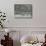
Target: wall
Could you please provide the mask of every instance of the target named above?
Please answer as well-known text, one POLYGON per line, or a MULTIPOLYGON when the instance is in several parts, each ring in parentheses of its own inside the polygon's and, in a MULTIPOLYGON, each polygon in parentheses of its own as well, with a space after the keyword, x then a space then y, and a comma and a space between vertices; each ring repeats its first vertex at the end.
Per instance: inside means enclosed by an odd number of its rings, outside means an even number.
POLYGON ((46 27, 46 7, 45 3, 46 5, 46 0, 0 0, 0 10, 4 11, 5 13, 6 11, 6 15, 8 20, 7 25, 5 22, 6 25, 4 26, 9 27, 46 27), (15 17, 14 12, 14 4, 16 4, 17 3, 27 3, 32 4, 33 8, 33 15, 32 19, 15 19, 14 15, 15 17))
MULTIPOLYGON (((45 3, 46 5, 46 0, 0 0, 0 10, 3 10, 1 11, 6 12, 6 15, 8 20, 9 21, 5 22, 5 26, 10 28, 7 29, 11 29, 13 32, 13 30, 16 31, 20 31, 20 36, 28 33, 28 31, 30 35, 30 31, 42 31, 46 31, 46 7, 45 3), (14 12, 14 4, 16 4, 17 3, 27 3, 32 4, 33 8, 33 15, 32 19, 15 19, 14 15, 15 17, 14 12), (12 27, 13 27, 13 28, 12 29, 12 27), (24 27, 26 28, 23 28, 24 27), (23 33, 23 31, 24 31, 24 32, 23 33), (26 31, 26 32, 25 33, 25 31, 26 31)), ((16 45, 18 46, 17 43, 16 45)), ((17 37, 17 34, 16 35, 17 37)), ((46 33, 46 32, 45 32, 45 33, 46 33)))
MULTIPOLYGON (((21 44, 20 45, 20 40, 23 40, 23 36, 31 36, 29 37, 33 36, 33 39, 35 37, 36 39, 37 37, 40 43, 41 41, 44 42, 44 38, 45 34, 46 31, 18 31, 12 30, 14 31, 9 32, 9 38, 10 36, 13 40, 13 46, 20 46, 21 44)), ((4 35, 7 35, 7 33, 3 31, 3 33, 1 30, 0 35, 0 42, 1 44, 1 39, 5 40, 3 39, 5 39, 4 35)))

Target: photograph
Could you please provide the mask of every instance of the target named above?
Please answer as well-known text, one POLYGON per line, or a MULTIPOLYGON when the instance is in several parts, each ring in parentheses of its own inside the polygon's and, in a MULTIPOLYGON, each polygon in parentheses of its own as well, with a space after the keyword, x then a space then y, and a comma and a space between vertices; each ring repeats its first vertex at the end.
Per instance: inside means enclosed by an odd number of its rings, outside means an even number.
POLYGON ((32 4, 15 4, 14 7, 14 14, 15 18, 30 18, 31 20, 32 16, 32 4))

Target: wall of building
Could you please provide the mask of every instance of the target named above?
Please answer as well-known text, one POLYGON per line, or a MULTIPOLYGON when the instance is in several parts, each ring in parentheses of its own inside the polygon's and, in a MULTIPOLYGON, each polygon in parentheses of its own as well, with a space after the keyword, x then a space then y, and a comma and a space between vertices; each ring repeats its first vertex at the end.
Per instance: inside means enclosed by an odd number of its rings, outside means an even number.
POLYGON ((46 0, 0 0, 0 10, 4 11, 5 13, 6 11, 6 15, 8 20, 5 25, 7 27, 46 27, 46 7, 45 3, 46 5, 46 0), (14 4, 20 4, 18 3, 24 4, 22 3, 27 4, 32 4, 33 8, 32 7, 33 11, 33 15, 32 19, 16 19, 14 13, 14 4))
MULTIPOLYGON (((7 22, 5 22, 5 27, 9 27, 7 28, 12 30, 10 31, 20 31, 20 36, 28 33, 29 32, 30 33, 32 31, 46 31, 46 7, 45 3, 46 5, 46 0, 0 0, 0 10, 3 10, 1 11, 6 12, 7 20, 7 22), (33 15, 32 19, 16 19, 14 13, 14 4, 20 4, 18 3, 24 4, 22 3, 27 4, 32 4, 33 8, 32 7, 33 11, 33 14, 32 17, 33 15), (24 32, 23 33, 23 31, 24 31, 24 32), (25 31, 26 31, 26 32, 25 33, 25 31)), ((17 33, 16 36, 17 38, 17 33)), ((2 30, 1 28, 0 30, 2 30)), ((3 31, 4 31, 4 30, 3 29, 3 31)))

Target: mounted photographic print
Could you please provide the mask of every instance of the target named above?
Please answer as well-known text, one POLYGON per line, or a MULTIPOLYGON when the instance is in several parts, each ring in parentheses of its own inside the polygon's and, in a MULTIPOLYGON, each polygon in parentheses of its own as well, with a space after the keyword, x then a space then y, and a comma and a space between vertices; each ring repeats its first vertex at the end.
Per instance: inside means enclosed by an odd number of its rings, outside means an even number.
POLYGON ((15 18, 32 18, 32 4, 15 4, 14 7, 14 12, 15 18))

